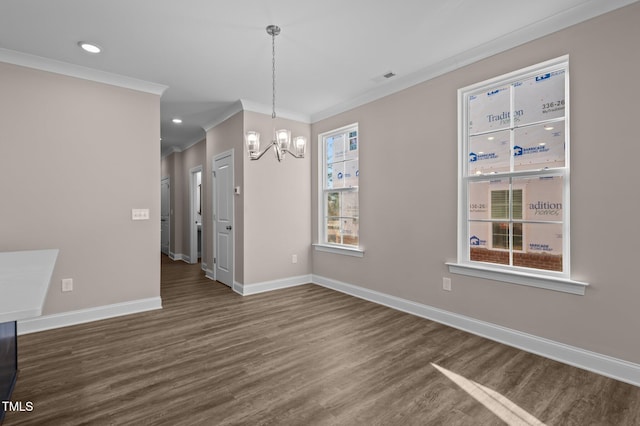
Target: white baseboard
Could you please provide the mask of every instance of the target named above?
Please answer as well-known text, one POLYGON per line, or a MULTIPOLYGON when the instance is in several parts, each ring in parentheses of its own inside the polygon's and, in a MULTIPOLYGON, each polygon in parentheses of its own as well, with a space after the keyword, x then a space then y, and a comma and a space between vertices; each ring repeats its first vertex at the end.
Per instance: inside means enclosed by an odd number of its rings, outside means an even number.
MULTIPOLYGON (((312 283, 312 275, 309 274, 304 275, 250 284, 244 284, 234 281, 232 286, 230 286, 233 291, 241 295, 246 296, 281 289, 312 283)), ((214 271, 209 269, 205 269, 205 276, 212 280, 216 280, 214 271)))
POLYGON ((269 281, 259 283, 247 284, 234 283, 233 290, 238 293, 244 296, 266 292, 281 289, 312 283, 312 274, 304 275, 269 281))
POLYGON ((57 314, 47 315, 31 319, 18 321, 17 326, 19 335, 42 331, 85 323, 115 317, 143 312, 158 309, 162 309, 162 302, 160 297, 150 298, 102 306, 57 314))
MULTIPOLYGON (((310 274, 252 284, 243 284, 235 282, 232 288, 236 292, 245 296, 312 283, 401 311, 434 321, 554 360, 640 387, 640 364, 630 362, 529 334, 415 302, 317 275, 310 274)), ((163 308, 161 297, 157 297, 44 316, 27 320, 18 321, 18 335, 25 334, 152 310, 163 308)), ((205 269, 206 278, 214 279, 214 271, 205 269)))
POLYGON ((640 387, 640 364, 633 363, 550 340, 497 325, 389 295, 320 276, 313 275, 311 281, 315 284, 421 317, 459 329, 529 352, 624 382, 640 387))
POLYGON ((191 264, 190 256, 186 254, 169 252, 169 255, 168 255, 171 260, 178 261, 183 261, 191 264))

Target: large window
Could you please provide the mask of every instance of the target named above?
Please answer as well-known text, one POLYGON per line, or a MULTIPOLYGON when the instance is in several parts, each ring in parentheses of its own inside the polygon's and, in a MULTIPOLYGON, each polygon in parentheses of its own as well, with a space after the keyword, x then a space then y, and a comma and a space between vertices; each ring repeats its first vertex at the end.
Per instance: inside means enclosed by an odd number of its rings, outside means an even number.
POLYGON ((547 276, 569 280, 569 99, 568 58, 564 57, 470 86, 459 90, 459 153, 460 157, 459 178, 459 223, 458 264, 486 270, 494 270, 531 276, 547 276))
POLYGON ((357 249, 359 245, 359 143, 358 126, 355 124, 322 134, 319 138, 320 150, 319 156, 320 186, 319 215, 321 219, 319 241, 321 245, 350 249, 357 249))

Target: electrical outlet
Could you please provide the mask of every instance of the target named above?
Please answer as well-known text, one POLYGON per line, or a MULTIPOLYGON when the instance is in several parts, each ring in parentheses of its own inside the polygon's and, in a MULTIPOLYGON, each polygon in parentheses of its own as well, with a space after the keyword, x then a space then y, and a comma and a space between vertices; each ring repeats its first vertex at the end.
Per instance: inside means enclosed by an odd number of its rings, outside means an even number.
POLYGON ((451 278, 447 277, 443 277, 442 288, 446 291, 450 291, 452 290, 451 283, 451 278))
POLYGON ((62 279, 61 282, 61 288, 62 292, 68 292, 73 291, 73 279, 69 278, 65 279, 62 279))
POLYGON ((292 263, 295 264, 297 263, 298 259, 296 254, 293 254, 291 260, 292 263))

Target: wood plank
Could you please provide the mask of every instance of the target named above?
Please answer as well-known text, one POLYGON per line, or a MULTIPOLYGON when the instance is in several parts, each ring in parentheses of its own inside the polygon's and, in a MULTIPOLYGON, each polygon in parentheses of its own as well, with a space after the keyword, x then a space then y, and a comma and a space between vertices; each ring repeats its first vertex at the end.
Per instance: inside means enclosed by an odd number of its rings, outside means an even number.
POLYGON ((228 425, 233 424, 262 425, 471 425, 530 424, 565 425, 569 424, 640 425, 640 388, 629 385, 528 353, 445 326, 314 285, 307 285, 244 297, 204 277, 199 266, 162 259, 162 293, 164 309, 27 335, 19 337, 19 378, 12 400, 33 403, 32 412, 8 412, 3 425, 128 425, 228 425))

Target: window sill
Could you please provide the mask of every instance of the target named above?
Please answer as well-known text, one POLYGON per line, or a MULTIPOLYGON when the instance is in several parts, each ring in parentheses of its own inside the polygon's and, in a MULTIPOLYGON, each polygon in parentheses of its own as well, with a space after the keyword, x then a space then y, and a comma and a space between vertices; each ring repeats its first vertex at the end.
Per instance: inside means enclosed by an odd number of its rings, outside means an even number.
POLYGON ((551 276, 531 274, 515 271, 507 271, 476 265, 463 264, 452 262, 446 262, 449 268, 450 273, 488 279, 522 285, 546 289, 573 294, 581 295, 585 295, 586 288, 590 284, 563 278, 559 278, 551 276))
POLYGON ((360 258, 364 257, 364 250, 359 248, 333 245, 323 244, 313 244, 316 251, 328 252, 331 253, 351 256, 356 257, 360 257, 360 258))

